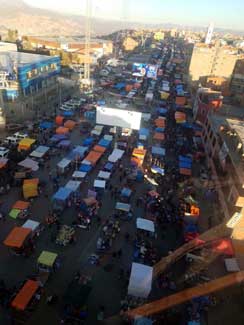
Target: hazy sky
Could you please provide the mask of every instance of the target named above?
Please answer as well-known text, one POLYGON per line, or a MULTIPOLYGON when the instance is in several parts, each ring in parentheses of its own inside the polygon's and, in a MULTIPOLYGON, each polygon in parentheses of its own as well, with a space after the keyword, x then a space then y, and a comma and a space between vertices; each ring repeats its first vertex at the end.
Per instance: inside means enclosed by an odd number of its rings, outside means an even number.
MULTIPOLYGON (((93 3, 93 16, 115 19, 122 19, 126 16, 128 20, 162 23, 166 22, 193 25, 207 25, 211 21, 215 22, 215 26, 244 30, 244 0, 163 0, 91 0, 93 3)), ((62 11, 69 13, 84 13, 85 4, 86 0, 23 0, 28 4, 42 8, 47 8, 62 11)))

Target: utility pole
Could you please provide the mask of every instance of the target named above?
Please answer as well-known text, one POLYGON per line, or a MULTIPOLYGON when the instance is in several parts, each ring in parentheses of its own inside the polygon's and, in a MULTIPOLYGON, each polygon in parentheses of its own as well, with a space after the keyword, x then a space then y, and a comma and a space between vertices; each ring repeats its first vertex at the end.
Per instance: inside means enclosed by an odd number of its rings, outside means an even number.
MULTIPOLYGON (((85 33, 85 53, 84 72, 84 78, 83 85, 87 85, 87 88, 90 88, 91 84, 90 75, 90 52, 91 46, 90 48, 91 38, 91 24, 92 4, 92 0, 86 0, 86 14, 85 33)), ((81 83, 83 82, 80 79, 81 83)))

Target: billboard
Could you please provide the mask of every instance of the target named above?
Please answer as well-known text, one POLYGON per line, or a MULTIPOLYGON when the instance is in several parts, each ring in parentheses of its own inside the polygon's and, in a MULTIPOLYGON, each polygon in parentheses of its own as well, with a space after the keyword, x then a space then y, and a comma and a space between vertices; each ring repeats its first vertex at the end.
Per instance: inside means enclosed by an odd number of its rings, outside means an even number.
POLYGON ((156 79, 157 77, 158 66, 156 65, 148 65, 144 63, 133 63, 132 70, 135 73, 139 73, 142 77, 146 76, 148 78, 156 79))
POLYGON ((147 68, 146 70, 147 65, 143 63, 134 63, 133 62, 132 71, 136 73, 140 73, 142 75, 140 76, 145 76, 147 72, 147 68))
POLYGON ((140 128, 142 113, 140 112, 130 111, 122 109, 112 108, 97 106, 96 111, 96 123, 99 124, 113 126, 132 129, 137 130, 141 129, 140 128))

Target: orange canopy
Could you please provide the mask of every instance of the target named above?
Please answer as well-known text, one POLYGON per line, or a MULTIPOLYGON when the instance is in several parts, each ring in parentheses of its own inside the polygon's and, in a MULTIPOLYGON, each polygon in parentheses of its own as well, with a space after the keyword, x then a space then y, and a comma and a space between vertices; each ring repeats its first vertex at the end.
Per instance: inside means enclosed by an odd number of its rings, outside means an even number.
POLYGON ((97 145, 93 147, 93 151, 100 152, 100 153, 104 153, 106 150, 106 148, 98 145, 97 145))
POLYGON ((164 133, 162 133, 156 132, 153 137, 153 139, 157 140, 161 140, 161 141, 165 140, 165 136, 164 133))
POLYGON ((182 120, 180 119, 185 120, 186 118, 186 114, 182 112, 177 111, 176 113, 175 111, 175 119, 177 119, 182 120))
POLYGON ((95 165, 100 158, 101 158, 102 154, 101 152, 92 151, 91 150, 87 156, 86 156, 85 160, 89 161, 92 165, 95 165))
POLYGON ((65 127, 61 127, 61 126, 56 129, 56 134, 65 134, 69 133, 69 129, 65 127))
POLYGON ((133 156, 136 157, 143 159, 145 156, 147 151, 144 149, 135 148, 132 153, 133 156))
POLYGON ((176 97, 175 103, 178 105, 184 106, 186 103, 186 98, 184 97, 176 97))
POLYGON ((67 129, 71 130, 75 127, 76 123, 75 122, 71 120, 67 120, 64 124, 64 127, 69 128, 67 129))
POLYGON ((38 185, 39 181, 39 179, 37 178, 33 178, 31 179, 25 179, 23 185, 30 184, 34 184, 38 185))
POLYGON ((21 248, 24 242, 27 237, 31 232, 31 229, 27 228, 19 227, 14 227, 5 240, 4 243, 5 246, 17 248, 21 248))
POLYGON ((56 117, 55 121, 57 125, 63 125, 64 117, 62 116, 56 116, 56 117))
POLYGON ((193 205, 191 207, 191 215, 198 216, 200 215, 200 209, 197 207, 193 205))
POLYGON ((18 293, 14 299, 11 303, 11 306, 19 310, 25 310, 29 303, 32 298, 37 290, 38 290, 39 286, 38 282, 33 280, 27 280, 23 287, 21 289, 18 293))
POLYGON ((165 119, 160 117, 160 118, 155 119, 155 121, 154 121, 156 126, 159 127, 165 127, 165 119))
POLYGON ((182 175, 191 176, 192 175, 191 170, 192 169, 180 168, 180 174, 182 175))
POLYGON ((21 200, 17 201, 16 202, 13 206, 12 209, 16 209, 23 210, 27 209, 29 207, 30 203, 25 201, 19 201, 21 200))
POLYGON ((143 162, 143 160, 142 160, 137 157, 132 157, 131 159, 131 163, 136 165, 137 166, 141 166, 143 162))

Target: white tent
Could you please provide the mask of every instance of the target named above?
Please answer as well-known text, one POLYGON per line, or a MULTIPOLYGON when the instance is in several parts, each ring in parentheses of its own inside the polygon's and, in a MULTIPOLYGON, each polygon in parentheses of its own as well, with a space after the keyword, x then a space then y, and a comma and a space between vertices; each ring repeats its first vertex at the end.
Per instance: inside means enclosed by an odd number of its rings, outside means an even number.
POLYGON ((122 157, 125 151, 123 150, 118 149, 114 149, 112 153, 108 158, 108 161, 111 162, 115 163, 116 162, 122 157))
POLYGON ((72 174, 73 179, 74 178, 82 179, 86 177, 87 173, 86 172, 76 171, 72 174))
POLYGON ((100 171, 98 175, 98 178, 101 178, 107 180, 110 178, 111 174, 110 172, 100 171))
POLYGON ((132 263, 132 267, 131 272, 128 289, 128 295, 131 295, 136 297, 147 298, 150 293, 152 285, 152 283, 153 267, 152 267, 137 263, 132 263))
POLYGON ((113 136, 111 135, 106 134, 106 136, 105 134, 103 138, 106 140, 111 141, 113 140, 113 136))
POLYGON ((26 158, 26 159, 22 161, 19 163, 18 164, 18 165, 32 170, 33 171, 37 171, 39 168, 39 166, 37 162, 29 158, 26 158))
POLYGON ((29 155, 33 157, 39 158, 43 157, 49 150, 50 148, 47 146, 39 146, 29 155))
POLYGON ((103 188, 104 189, 106 185, 106 181, 102 180, 95 180, 94 183, 94 187, 97 188, 103 188))
POLYGON ((80 187, 81 183, 80 181, 69 180, 65 186, 67 188, 68 188, 72 190, 72 192, 76 192, 80 187))
POLYGON ((63 170, 67 167, 68 167, 71 162, 71 160, 64 158, 57 164, 58 167, 63 170))
POLYGON ((155 230, 155 226, 153 221, 142 218, 137 218, 136 223, 137 229, 139 229, 151 232, 153 232, 154 234, 155 230))

